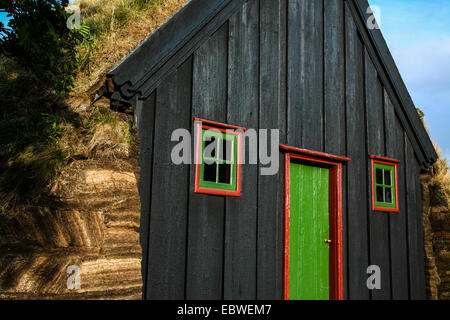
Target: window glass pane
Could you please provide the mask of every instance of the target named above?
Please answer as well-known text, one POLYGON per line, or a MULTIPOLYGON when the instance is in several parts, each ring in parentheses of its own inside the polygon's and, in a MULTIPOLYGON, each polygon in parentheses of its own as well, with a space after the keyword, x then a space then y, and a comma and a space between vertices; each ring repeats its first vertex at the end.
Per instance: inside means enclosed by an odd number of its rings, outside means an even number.
POLYGON ((381 169, 376 169, 376 184, 383 184, 383 170, 381 169))
POLYGON ((219 167, 219 183, 231 184, 231 164, 220 164, 219 167))
POLYGON ((216 163, 210 164, 206 164, 205 162, 204 166, 204 170, 203 179, 205 181, 212 182, 216 182, 216 173, 217 165, 216 163))
POLYGON ((385 202, 387 203, 391 203, 393 202, 392 197, 392 188, 385 188, 385 202))
POLYGON ((233 160, 233 141, 229 140, 223 140, 222 146, 222 150, 221 159, 232 162, 231 161, 233 160))
POLYGON ((389 170, 384 170, 384 184, 386 185, 390 185, 388 186, 392 185, 391 176, 391 171, 389 170))
POLYGON ((205 136, 204 141, 205 139, 205 144, 204 157, 212 158, 216 158, 216 154, 217 146, 218 142, 216 137, 205 136))
POLYGON ((377 202, 384 202, 383 193, 384 193, 383 191, 383 187, 377 187, 376 190, 376 196, 377 202))

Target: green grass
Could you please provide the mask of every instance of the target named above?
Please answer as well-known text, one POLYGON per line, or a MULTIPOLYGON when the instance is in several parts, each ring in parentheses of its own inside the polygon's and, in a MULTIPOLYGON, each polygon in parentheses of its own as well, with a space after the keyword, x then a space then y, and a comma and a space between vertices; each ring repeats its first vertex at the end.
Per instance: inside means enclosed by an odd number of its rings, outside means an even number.
MULTIPOLYGON (((31 74, 23 70, 10 59, 0 56, 0 213, 11 213, 28 206, 45 205, 53 183, 64 168, 74 159, 104 159, 110 157, 116 158, 126 156, 128 147, 134 144, 129 121, 106 107, 90 107, 87 112, 72 112, 66 103, 65 97, 55 95, 31 74)), ((116 32, 120 33, 122 41, 130 41, 124 29, 125 25, 133 27, 132 21, 137 21, 152 9, 156 9, 165 0, 113 0, 109 1, 95 0, 80 0, 75 3, 80 6, 83 23, 89 27, 90 39, 77 48, 79 56, 79 66, 72 94, 86 96, 86 92, 101 75, 99 71, 114 58, 119 62, 125 52, 118 52, 114 43, 116 32), (91 76, 92 71, 98 72, 91 76)), ((157 10, 151 11, 157 18, 157 10)))
POLYGON ((50 101, 57 101, 58 97, 53 97, 40 90, 36 80, 29 74, 21 69, 10 60, 3 59, 0 68, 0 102, 2 106, 0 118, 0 212, 25 204, 38 202, 42 193, 53 181, 61 167, 66 163, 67 153, 60 144, 60 140, 63 134, 63 125, 65 121, 55 106, 50 101))
POLYGON ((0 65, 0 140, 0 213, 9 213, 22 208, 30 206, 41 205, 48 197, 50 187, 62 170, 75 155, 89 158, 115 156, 115 148, 131 145, 132 141, 129 124, 114 112, 106 107, 96 107, 86 113, 79 114, 70 111, 64 100, 45 91, 31 75, 22 70, 10 60, 4 59, 0 65))
MULTIPOLYGON (((131 128, 129 123, 120 118, 115 112, 110 109, 100 107, 93 110, 89 117, 85 119, 85 127, 90 128, 88 134, 90 137, 101 135, 102 140, 109 140, 110 143, 112 141, 116 144, 121 144, 132 145, 132 137, 130 132, 131 128)), ((100 143, 103 141, 99 141, 96 143, 100 143)))
POLYGON ((128 22, 139 14, 140 11, 146 10, 150 7, 160 4, 163 0, 133 0, 111 1, 116 2, 114 6, 112 2, 109 6, 104 4, 104 2, 97 2, 90 0, 81 0, 77 2, 80 6, 83 22, 89 26, 93 35, 97 41, 104 41, 116 29, 123 27, 128 22))
POLYGON ((442 156, 442 150, 435 143, 435 148, 438 155, 438 159, 429 170, 431 176, 431 180, 429 184, 431 191, 431 202, 433 206, 450 207, 450 178, 448 166, 448 159, 442 156))

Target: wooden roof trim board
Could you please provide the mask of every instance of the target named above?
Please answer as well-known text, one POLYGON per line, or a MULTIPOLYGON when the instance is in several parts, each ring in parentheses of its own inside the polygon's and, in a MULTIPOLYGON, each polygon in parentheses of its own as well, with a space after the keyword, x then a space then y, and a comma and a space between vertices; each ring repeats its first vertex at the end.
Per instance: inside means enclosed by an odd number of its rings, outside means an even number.
POLYGON ((111 78, 122 96, 115 96, 121 100, 129 99, 138 94, 142 100, 147 98, 171 68, 179 66, 235 13, 248 0, 191 0, 163 25, 149 36, 140 46, 107 74, 111 78))
MULTIPOLYGON (((428 134, 417 113, 415 106, 397 67, 385 40, 379 29, 370 29, 365 26, 363 31, 359 25, 360 32, 367 34, 372 45, 387 77, 391 84, 395 95, 399 101, 402 110, 409 124, 413 129, 421 150, 426 157, 425 161, 421 164, 427 167, 431 165, 436 161, 438 157, 433 145, 428 134)), ((349 4, 354 2, 360 21, 367 22, 370 15, 366 12, 369 5, 368 0, 349 0, 349 4)), ((401 115, 397 113, 400 117, 402 122, 405 122, 401 115)), ((396 103, 392 101, 395 107, 396 103)))
MULTIPOLYGON (((137 97, 145 100, 161 82, 163 78, 171 69, 180 65, 241 7, 247 0, 192 0, 152 34, 128 56, 107 74, 112 79, 117 89, 112 98, 124 101, 131 101, 137 97)), ((428 167, 437 160, 437 155, 429 136, 418 116, 414 104, 402 79, 380 30, 376 29, 370 30, 365 26, 368 18, 367 9, 369 5, 367 0, 345 0, 351 10, 364 42, 389 95, 393 97, 392 101, 399 119, 413 145, 418 160, 423 167, 428 167)))
POLYGON ((113 76, 115 84, 120 86, 129 81, 134 85, 136 81, 144 77, 146 73, 151 72, 165 56, 171 53, 179 44, 183 39, 187 39, 187 37, 203 24, 194 22, 199 20, 206 22, 208 16, 213 15, 222 9, 220 3, 227 2, 223 0, 219 1, 207 1, 201 8, 194 6, 200 0, 194 0, 189 2, 185 5, 162 25, 153 32, 135 49, 107 74, 113 76), (147 55, 148 51, 157 52, 157 54, 147 55), (145 61, 142 63, 138 62, 145 61))

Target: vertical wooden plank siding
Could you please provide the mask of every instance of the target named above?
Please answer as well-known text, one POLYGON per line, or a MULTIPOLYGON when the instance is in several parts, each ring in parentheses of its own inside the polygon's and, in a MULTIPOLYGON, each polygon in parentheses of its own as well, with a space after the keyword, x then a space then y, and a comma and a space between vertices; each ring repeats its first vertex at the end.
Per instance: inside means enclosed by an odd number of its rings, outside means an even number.
POLYGON ((410 299, 417 300, 425 299, 424 263, 424 250, 422 224, 421 189, 419 176, 420 170, 411 144, 408 138, 405 135, 406 175, 407 201, 407 210, 409 266, 410 299))
POLYGON ((142 248, 142 257, 141 270, 143 282, 143 298, 147 300, 148 274, 149 224, 150 220, 150 202, 152 174, 153 152, 154 122, 156 98, 156 93, 153 93, 147 100, 141 101, 137 109, 139 108, 140 122, 143 125, 139 125, 140 148, 139 167, 140 165, 139 191, 141 202, 141 212, 139 233, 140 237, 140 244, 142 248))
POLYGON ((405 207, 406 205, 405 200, 405 174, 404 170, 405 162, 404 150, 403 131, 402 127, 395 113, 394 107, 386 91, 384 92, 385 106, 386 156, 401 161, 398 167, 399 200, 400 212, 398 213, 389 215, 391 264, 392 275, 391 279, 392 299, 397 300, 403 300, 408 299, 408 275, 406 266, 408 264, 407 249, 406 216, 407 212, 405 207))
MULTIPOLYGON (((199 195, 193 192, 194 180, 193 166, 191 166, 190 185, 189 219, 187 261, 187 270, 186 299, 222 299, 223 295, 224 217, 224 197, 199 195)), ((228 36, 228 24, 225 24, 204 44, 194 53, 192 115, 200 118, 226 122, 227 66, 228 36)))
MULTIPOLYGON (((280 129, 280 141, 285 135, 285 94, 284 90, 285 82, 285 25, 286 1, 262 1, 260 3, 260 61, 259 90, 260 94, 259 121, 259 129, 280 129)), ((283 228, 282 230, 283 214, 282 208, 283 200, 283 163, 281 159, 279 175, 271 176, 258 176, 258 191, 257 262, 257 299, 282 299, 282 254, 283 250, 282 241, 283 228)))
MULTIPOLYGON (((367 148, 368 154, 379 155, 385 154, 384 111, 384 96, 383 89, 374 66, 366 50, 365 52, 365 73, 367 133, 367 148)), ((372 299, 378 299, 387 300, 391 298, 390 285, 390 251, 388 214, 379 212, 375 212, 369 211, 369 217, 370 255, 370 264, 379 266, 381 270, 381 290, 372 290, 372 299)), ((369 181, 371 181, 371 166, 368 166, 368 173, 369 181)), ((373 191, 369 188, 369 195, 373 191)), ((370 204, 371 197, 367 197, 370 204)))
POLYGON ((369 299, 369 292, 366 286, 368 259, 368 237, 367 232, 368 221, 367 213, 369 204, 365 201, 358 201, 363 195, 367 197, 369 191, 367 177, 367 156, 365 139, 364 90, 364 48, 359 36, 351 14, 345 3, 346 65, 346 120, 347 154, 352 160, 347 166, 347 229, 346 238, 348 263, 347 270, 348 291, 347 295, 349 299, 369 299))
POLYGON ((407 126, 398 101, 376 55, 376 51, 362 27, 352 1, 329 0, 248 0, 236 11, 238 4, 230 5, 199 32, 205 34, 217 30, 205 43, 189 43, 192 56, 174 62, 167 76, 152 85, 157 89, 145 100, 136 104, 136 114, 139 121, 141 177, 139 187, 141 198, 141 243, 143 250, 144 297, 151 299, 277 299, 283 298, 284 159, 282 153, 278 175, 265 177, 260 174, 261 165, 242 165, 242 196, 235 198, 194 193, 194 166, 172 164, 170 134, 178 128, 193 129, 193 117, 241 126, 250 129, 279 129, 281 144, 350 157, 352 161, 344 167, 343 186, 344 262, 344 297, 350 299, 420 299, 425 297, 419 171, 419 162, 413 148, 417 142, 411 140, 411 128, 407 126), (371 212, 371 176, 369 154, 398 159, 400 213, 371 212), (381 266, 381 290, 368 291, 366 269, 370 264, 381 266))
MULTIPOLYGON (((256 249, 257 213, 257 188, 258 171, 257 165, 244 164, 242 175, 242 196, 237 198, 225 198, 225 243, 224 266, 224 299, 245 299, 249 300, 256 299, 256 249)), ((245 3, 239 11, 229 19, 228 80, 228 100, 227 123, 242 125, 251 129, 258 129, 258 102, 259 84, 257 80, 259 73, 259 1, 250 1, 245 3)), ((244 158, 248 161, 249 155, 244 158)))
POLYGON ((324 117, 325 121, 325 139, 324 143, 325 147, 325 152, 338 155, 344 155, 346 150, 345 141, 345 105, 345 76, 344 19, 343 2, 339 0, 328 0, 324 7, 325 13, 325 19, 324 24, 325 28, 324 65, 325 76, 324 80, 325 100, 325 112, 324 117))
POLYGON ((323 0, 290 0, 288 12, 288 84, 288 144, 299 147, 323 152, 323 31, 323 0))
MULTIPOLYGON (((324 6, 324 99, 324 152, 339 155, 346 155, 346 109, 345 100, 346 95, 345 68, 345 37, 344 2, 339 0, 328 0, 324 6)), ((347 218, 346 179, 343 179, 342 195, 343 209, 343 233, 346 234, 347 230, 347 218)), ((344 263, 343 268, 347 271, 347 247, 344 245, 344 263)), ((347 274, 345 271, 344 278, 344 293, 348 293, 347 282, 347 274)), ((344 165, 343 173, 345 177, 347 168, 344 165)))
POLYGON ((155 135, 153 165, 152 193, 149 256, 148 295, 149 299, 184 299, 185 273, 186 231, 188 192, 189 167, 174 165, 171 159, 171 153, 172 143, 169 143, 173 130, 189 127, 191 121, 190 114, 185 110, 190 110, 191 88, 192 60, 188 60, 186 63, 169 75, 165 82, 157 90, 157 99, 155 119, 155 135), (164 116, 171 113, 172 117, 164 116))

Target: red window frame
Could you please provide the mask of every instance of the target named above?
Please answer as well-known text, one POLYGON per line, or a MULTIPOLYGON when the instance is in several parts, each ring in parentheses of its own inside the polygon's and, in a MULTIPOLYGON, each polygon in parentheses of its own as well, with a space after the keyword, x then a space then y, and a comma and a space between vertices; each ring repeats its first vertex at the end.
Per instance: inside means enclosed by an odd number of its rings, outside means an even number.
POLYGON ((194 192, 202 194, 218 195, 236 197, 240 197, 241 195, 242 155, 242 133, 246 131, 246 128, 198 118, 194 118, 194 127, 196 131, 195 156, 195 183, 194 192), (200 187, 200 177, 202 153, 202 130, 207 129, 217 130, 223 133, 232 134, 237 136, 237 146, 236 150, 237 154, 236 175, 236 190, 234 191, 200 187))
POLYGON ((285 173, 284 216, 284 257, 283 280, 283 300, 289 300, 289 256, 290 258, 289 246, 290 234, 289 236, 290 224, 290 167, 291 159, 297 159, 312 164, 324 164, 328 166, 330 170, 330 239, 332 239, 330 250, 330 300, 344 300, 344 294, 343 254, 343 226, 342 217, 343 213, 342 184, 343 165, 351 161, 350 158, 304 149, 289 146, 280 144, 280 148, 285 154, 285 173))
POLYGON ((372 196, 372 211, 381 212, 400 213, 399 202, 398 179, 398 165, 401 161, 394 159, 383 157, 373 155, 369 155, 371 162, 372 196), (375 170, 374 165, 375 163, 392 166, 394 167, 395 190, 396 206, 395 208, 378 207, 375 200, 376 190, 375 191, 376 186, 375 179, 375 170))

